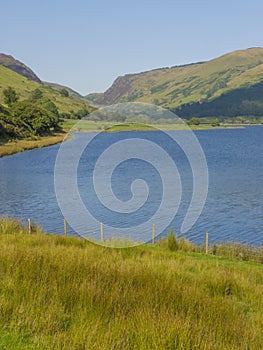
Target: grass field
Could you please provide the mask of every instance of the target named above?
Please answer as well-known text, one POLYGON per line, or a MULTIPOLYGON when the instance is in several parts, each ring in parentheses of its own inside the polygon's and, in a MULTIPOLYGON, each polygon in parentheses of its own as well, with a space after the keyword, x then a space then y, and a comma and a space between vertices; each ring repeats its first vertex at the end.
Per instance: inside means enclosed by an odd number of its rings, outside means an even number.
POLYGON ((180 243, 175 252, 169 250, 165 241, 155 245, 143 245, 135 248, 117 249, 104 248, 81 239, 41 234, 40 230, 29 236, 18 222, 6 219, 0 219, 0 272, 1 276, 0 293, 0 349, 94 349, 98 350, 155 349, 205 349, 240 350, 244 349, 257 350, 262 349, 263 339, 263 273, 262 264, 250 261, 239 261, 233 258, 186 251, 194 247, 185 241, 180 243))

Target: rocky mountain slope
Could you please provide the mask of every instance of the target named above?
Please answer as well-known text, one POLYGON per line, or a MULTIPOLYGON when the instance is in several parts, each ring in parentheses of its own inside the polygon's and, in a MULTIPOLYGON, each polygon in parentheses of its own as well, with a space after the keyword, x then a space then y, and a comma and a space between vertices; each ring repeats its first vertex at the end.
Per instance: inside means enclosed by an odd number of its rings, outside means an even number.
POLYGON ((11 55, 7 55, 2 53, 0 53, 0 65, 1 65, 12 70, 17 73, 27 78, 28 79, 38 83, 41 83, 41 81, 38 77, 31 69, 21 62, 17 60, 13 57, 11 55))
MULTIPOLYGON (((261 84, 263 81, 263 48, 249 48, 251 49, 235 51, 209 61, 186 65, 163 68, 144 72, 136 74, 129 74, 117 78, 109 89, 104 93, 98 96, 94 103, 105 105, 123 102, 143 102, 156 104, 177 111, 186 111, 190 116, 192 112, 190 107, 194 106, 195 114, 199 116, 208 115, 214 111, 217 107, 210 108, 210 104, 215 105, 222 103, 227 103, 226 110, 223 107, 219 112, 229 116, 229 105, 232 96, 234 105, 238 104, 235 109, 234 115, 247 113, 247 111, 253 112, 253 107, 244 111, 241 105, 247 105, 248 103, 259 106, 263 100, 261 84)), ((255 113, 263 113, 263 104, 255 113)))

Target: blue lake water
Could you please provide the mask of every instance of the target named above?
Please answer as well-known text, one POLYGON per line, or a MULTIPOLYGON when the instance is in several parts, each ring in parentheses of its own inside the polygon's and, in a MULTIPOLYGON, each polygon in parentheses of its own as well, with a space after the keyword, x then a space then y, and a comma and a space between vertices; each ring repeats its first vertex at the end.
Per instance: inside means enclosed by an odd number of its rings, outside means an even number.
MULTIPOLYGON (((200 244, 204 242, 205 232, 209 232, 211 242, 234 241, 248 242, 257 245, 263 243, 263 127, 247 127, 243 129, 223 129, 195 131, 196 136, 205 154, 208 167, 209 179, 208 196, 203 210, 193 227, 183 235, 194 242, 200 244)), ((81 155, 78 165, 77 179, 80 196, 85 206, 98 221, 113 227, 135 227, 141 224, 151 217, 162 204, 162 174, 168 173, 170 168, 163 167, 160 172, 144 160, 144 155, 140 158, 132 158, 119 164, 112 173, 111 187, 114 194, 119 201, 128 201, 132 198, 131 185, 134 180, 141 179, 147 183, 148 187, 147 201, 135 212, 120 213, 107 208, 101 203, 93 186, 93 177, 94 167, 100 154, 112 144, 121 140, 134 139, 134 148, 138 139, 144 139, 157 143, 170 154, 178 169, 182 185, 182 195, 176 216, 163 231, 163 235, 167 233, 168 228, 172 228, 181 236, 181 225, 190 202, 193 189, 193 184, 191 168, 182 150, 171 143, 161 131, 146 132, 101 133, 99 138, 86 148, 81 155)), ((0 159, 0 215, 10 215, 26 221, 29 217, 43 227, 45 231, 56 234, 63 234, 63 216, 58 204, 54 188, 54 169, 57 155, 60 145, 55 145, 47 148, 37 149, 6 157, 0 159)), ((72 155, 69 151, 66 156, 65 169, 60 170, 66 175, 67 171, 73 163, 72 155)), ((98 170, 101 175, 103 185, 103 177, 111 163, 112 159, 108 158, 108 162, 104 162, 98 170)), ((99 227, 89 227, 89 220, 83 227, 83 220, 80 229, 99 233, 99 227)), ((90 138, 92 134, 76 134, 75 139, 85 142, 86 138, 90 138)), ((78 218, 78 213, 73 201, 68 203, 72 213, 78 218)), ((167 219, 164 214, 156 225, 165 225, 167 219)), ((74 234, 74 230, 69 227, 69 232, 74 234)), ((154 161, 158 162, 157 154, 154 161)), ((152 230, 149 226, 149 236, 152 230)))

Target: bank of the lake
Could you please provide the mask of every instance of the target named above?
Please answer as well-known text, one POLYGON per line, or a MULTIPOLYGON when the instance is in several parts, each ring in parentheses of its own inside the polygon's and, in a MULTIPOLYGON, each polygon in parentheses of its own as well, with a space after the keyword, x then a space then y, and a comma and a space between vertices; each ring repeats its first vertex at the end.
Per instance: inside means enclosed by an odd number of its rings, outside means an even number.
POLYGON ((261 263, 246 262, 223 256, 189 252, 185 243, 184 248, 172 251, 161 245, 143 245, 135 248, 119 249, 104 248, 82 239, 48 235, 37 233, 29 235, 13 223, 13 227, 5 230, 0 226, 0 268, 1 278, 0 301, 0 344, 3 349, 80 349, 117 350, 140 349, 164 350, 173 349, 200 349, 207 350, 222 349, 231 350, 260 349, 263 343, 263 272, 261 263))
POLYGON ((124 123, 114 122, 100 121, 80 120, 67 119, 63 121, 62 126, 63 130, 67 131, 80 132, 108 132, 131 131, 136 131, 159 130, 185 130, 190 128, 192 130, 206 130, 215 129, 238 128, 243 128, 251 125, 245 124, 236 124, 222 123, 221 125, 213 127, 209 124, 190 125, 190 126, 183 123, 149 123, 145 124, 141 123, 124 123))
POLYGON ((10 155, 32 149, 36 148, 40 148, 50 146, 59 143, 63 142, 64 139, 66 135, 65 131, 60 133, 57 133, 53 135, 44 137, 40 137, 35 140, 26 140, 28 139, 22 140, 11 140, 4 142, 0 143, 0 157, 10 155))
MULTIPOLYGON (((0 157, 10 155, 32 149, 45 147, 60 143, 65 139, 67 133, 71 131, 75 133, 78 132, 111 132, 134 131, 170 130, 184 130, 188 129, 188 126, 181 124, 148 124, 130 123, 96 122, 85 120, 78 121, 74 119, 67 119, 63 121, 61 126, 63 131, 60 133, 56 133, 50 136, 39 137, 35 140, 26 139, 16 140, 0 141, 0 157)), ((193 125, 189 126, 191 130, 204 130, 226 128, 240 128, 245 126, 241 124, 222 124, 221 126, 213 127, 207 124, 201 124, 199 125, 193 125)))

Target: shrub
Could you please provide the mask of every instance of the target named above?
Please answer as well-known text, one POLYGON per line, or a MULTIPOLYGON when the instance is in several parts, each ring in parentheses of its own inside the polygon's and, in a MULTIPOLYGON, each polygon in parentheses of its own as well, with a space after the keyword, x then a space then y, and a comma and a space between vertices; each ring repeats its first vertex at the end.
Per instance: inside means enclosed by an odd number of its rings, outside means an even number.
POLYGON ((4 217, 0 218, 0 234, 7 234, 24 233, 25 231, 25 229, 21 221, 20 221, 16 219, 12 219, 8 217, 4 217))
POLYGON ((211 125, 212 127, 216 127, 220 126, 220 123, 218 119, 215 119, 211 121, 211 125))
POLYGON ((173 230, 169 230, 168 233, 168 248, 170 251, 174 251, 178 250, 179 246, 178 239, 177 241, 177 236, 175 235, 173 230))
MULTIPOLYGON (((20 220, 8 217, 0 217, 0 234, 21 234, 28 233, 28 229, 23 224, 20 220)), ((31 234, 36 234, 43 233, 43 229, 38 225, 32 221, 31 226, 31 234)))
POLYGON ((185 252, 199 252, 199 250, 200 250, 198 246, 192 243, 184 237, 183 237, 179 240, 178 249, 185 252))
POLYGON ((189 122, 189 125, 199 125, 200 123, 200 122, 199 118, 194 118, 196 117, 192 118, 191 118, 189 122))

